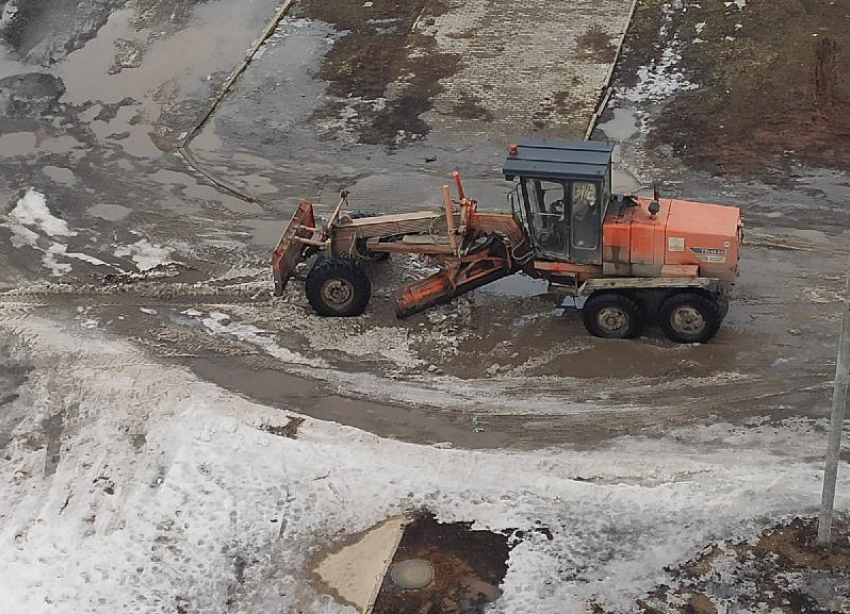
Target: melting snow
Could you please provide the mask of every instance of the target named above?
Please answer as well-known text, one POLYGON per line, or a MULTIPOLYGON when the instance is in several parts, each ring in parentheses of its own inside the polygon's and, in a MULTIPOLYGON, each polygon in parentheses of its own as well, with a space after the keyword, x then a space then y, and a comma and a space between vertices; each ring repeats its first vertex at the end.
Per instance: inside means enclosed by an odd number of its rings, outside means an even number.
POLYGON ((132 244, 124 246, 122 246, 115 250, 115 255, 119 257, 129 257, 136 263, 138 270, 143 271, 167 263, 171 260, 172 249, 150 243, 147 239, 142 239, 132 244))
MULTIPOLYGON (((221 312, 213 312, 200 320, 202 324, 210 334, 217 335, 231 336, 241 341, 253 344, 257 346, 269 355, 283 362, 305 367, 326 368, 330 366, 325 361, 317 358, 308 358, 298 353, 283 347, 278 344, 270 337, 268 332, 254 326, 231 321, 231 316, 221 312)), ((192 316, 194 312, 185 311, 184 314, 192 316)))
POLYGON ((29 189, 7 216, 9 221, 3 225, 12 231, 12 243, 16 248, 26 246, 44 252, 42 259, 43 265, 48 268, 53 276, 59 276, 72 272, 71 264, 59 261, 58 257, 83 261, 92 264, 116 269, 116 267, 97 258, 81 252, 69 252, 66 245, 54 241, 52 237, 72 237, 78 234, 70 229, 67 223, 50 212, 45 196, 33 189, 29 189))
POLYGON ((48 236, 73 236, 77 234, 71 231, 66 222, 52 215, 47 205, 45 196, 33 189, 29 189, 17 203, 16 207, 10 212, 9 217, 25 226, 38 228, 48 236))
MULTIPOLYGON (((352 609, 319 592, 309 580, 310 558, 331 539, 344 539, 402 511, 427 508, 444 521, 469 521, 476 528, 526 533, 511 551, 502 596, 490 612, 578 613, 593 611, 595 603, 608 611, 631 611, 648 590, 670 580, 666 567, 681 564, 716 540, 745 538, 786 516, 815 510, 820 494, 821 457, 811 453, 823 446, 825 424, 799 421, 748 428, 720 425, 682 429, 656 439, 620 438, 594 451, 480 452, 404 444, 333 424, 307 419, 294 440, 259 430, 262 424, 282 425, 287 418, 279 409, 262 406, 198 380, 182 369, 157 365, 127 344, 100 339, 98 331, 86 331, 86 343, 55 324, 33 318, 14 324, 44 366, 5 409, 21 418, 11 434, 15 441, 27 441, 49 415, 69 411, 51 476, 44 473, 46 446, 11 445, 0 469, 0 539, 6 546, 0 549, 0 603, 15 604, 15 613, 84 612, 89 613, 175 611, 263 613, 267 611, 341 614, 352 609), (74 361, 66 360, 68 348, 74 348, 74 361)), ((837 507, 850 507, 850 467, 842 462, 837 507)), ((217 313, 206 318, 225 328, 228 315, 217 313)))
MULTIPOLYGON (((653 60, 652 64, 640 68, 637 74, 639 81, 636 86, 624 92, 623 97, 634 102, 655 101, 662 100, 669 97, 677 92, 698 89, 699 85, 688 82, 678 65, 682 58, 678 50, 679 46, 678 33, 671 33, 673 7, 668 4, 663 7, 665 18, 659 32, 659 38, 666 41, 667 46, 658 61, 653 60)), ((696 24, 697 33, 701 32, 705 24, 696 24)))

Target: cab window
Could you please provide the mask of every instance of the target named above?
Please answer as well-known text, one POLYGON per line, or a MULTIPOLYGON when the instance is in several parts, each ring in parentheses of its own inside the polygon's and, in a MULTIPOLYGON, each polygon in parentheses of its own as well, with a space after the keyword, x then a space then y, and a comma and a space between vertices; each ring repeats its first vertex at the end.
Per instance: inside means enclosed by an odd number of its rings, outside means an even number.
POLYGON ((599 207, 597 183, 577 181, 571 184, 571 198, 573 222, 572 227, 572 246, 580 249, 597 249, 599 237, 599 207))

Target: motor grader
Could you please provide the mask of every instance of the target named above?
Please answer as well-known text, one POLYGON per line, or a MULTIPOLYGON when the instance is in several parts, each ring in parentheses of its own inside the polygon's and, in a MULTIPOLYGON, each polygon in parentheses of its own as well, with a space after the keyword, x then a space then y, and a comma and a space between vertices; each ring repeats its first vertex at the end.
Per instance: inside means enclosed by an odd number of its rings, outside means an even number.
POLYGON ((311 307, 322 316, 357 316, 365 311, 371 296, 371 284, 363 264, 395 253, 422 254, 439 266, 438 272, 403 286, 395 297, 395 312, 401 319, 517 272, 547 280, 551 294, 583 300, 582 319, 589 333, 599 337, 624 339, 636 336, 646 322, 656 321, 669 339, 682 343, 704 343, 716 334, 726 314, 730 292, 738 276, 742 226, 739 208, 676 199, 617 195, 611 191, 612 143, 526 138, 511 144, 503 168, 504 177, 515 184, 508 196, 510 214, 479 210, 478 203, 466 195, 458 172, 453 173, 456 195, 445 184, 442 189, 442 206, 429 211, 376 215, 348 212, 346 191, 326 222, 319 226, 312 203, 301 201, 275 249, 272 262, 276 295, 281 295, 299 263, 317 255, 306 276, 305 289, 311 307))

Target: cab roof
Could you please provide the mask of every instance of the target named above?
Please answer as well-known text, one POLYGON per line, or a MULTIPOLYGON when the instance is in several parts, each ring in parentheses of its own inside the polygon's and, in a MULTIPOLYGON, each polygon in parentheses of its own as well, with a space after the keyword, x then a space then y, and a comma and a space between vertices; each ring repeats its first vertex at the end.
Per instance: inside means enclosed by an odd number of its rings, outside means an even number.
POLYGON ((508 181, 518 176, 551 179, 576 178, 588 180, 598 180, 605 177, 611 162, 613 143, 608 141, 574 141, 546 138, 520 138, 511 146, 503 167, 503 173, 508 181))

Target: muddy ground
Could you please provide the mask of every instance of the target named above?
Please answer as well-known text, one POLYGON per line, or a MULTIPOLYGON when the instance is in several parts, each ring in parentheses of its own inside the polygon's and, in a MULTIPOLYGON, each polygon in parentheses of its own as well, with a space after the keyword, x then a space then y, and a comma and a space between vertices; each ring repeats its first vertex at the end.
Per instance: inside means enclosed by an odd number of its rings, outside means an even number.
POLYGON ((640 66, 665 65, 671 68, 672 53, 677 56, 678 69, 687 86, 668 100, 663 111, 652 119, 647 148, 672 147, 690 167, 715 175, 758 179, 790 185, 789 176, 795 167, 848 169, 850 134, 850 14, 845 3, 828 0, 743 0, 736 2, 707 2, 648 0, 639 3, 627 41, 627 50, 619 67, 620 83, 633 86, 638 82, 640 66))
POLYGON ((746 542, 729 542, 708 547, 697 557, 674 570, 670 585, 659 586, 646 598, 639 601, 639 610, 645 614, 669 613, 716 614, 722 611, 772 611, 787 614, 837 614, 847 611, 850 606, 850 537, 846 518, 839 518, 834 528, 835 547, 828 549, 816 546, 817 523, 815 518, 799 518, 765 531, 760 535, 746 542))
MULTIPOLYGON (((620 142, 617 181, 621 189, 638 189, 659 175, 670 192, 742 206, 749 238, 737 297, 719 337, 706 347, 674 347, 650 327, 639 341, 628 344, 592 339, 585 333, 575 310, 559 308, 534 281, 519 277, 484 288, 446 308, 402 322, 393 318, 390 297, 396 286, 425 272, 424 262, 397 257, 372 269, 376 294, 368 313, 359 318, 331 323, 312 314, 296 282, 282 299, 270 298, 267 257, 293 204, 304 195, 331 202, 340 187, 352 187, 352 207, 386 212, 431 204, 446 168, 460 167, 482 207, 500 208, 507 185, 498 178, 499 152, 490 141, 467 141, 454 149, 441 133, 447 110, 440 106, 461 75, 489 61, 465 59, 451 70, 433 24, 460 9, 433 3, 379 3, 356 9, 316 1, 298 5, 283 21, 190 144, 195 170, 174 148, 204 114, 223 81, 274 12, 274 3, 257 4, 253 13, 239 13, 215 3, 163 15, 156 5, 131 4, 111 13, 97 33, 65 47, 54 68, 8 76, 3 84, 2 172, 7 215, 31 189, 46 196, 46 207, 73 228, 66 237, 31 236, 9 220, 2 228, 17 249, 0 251, 3 278, 12 290, 3 307, 11 319, 43 309, 134 340, 158 356, 192 367, 198 374, 245 395, 284 407, 296 402, 305 412, 409 440, 472 446, 587 444, 624 433, 659 432, 672 425, 714 420, 781 419, 800 413, 818 418, 827 412, 844 249, 832 236, 840 228, 821 217, 845 196, 839 178, 811 172, 804 180, 828 184, 816 198, 801 201, 796 192, 698 174, 668 159, 662 168, 643 127, 663 102, 615 99, 597 134, 620 142), (433 110, 400 115, 438 132, 404 128, 405 139, 373 145, 369 126, 385 126, 406 87, 433 110), (326 131, 340 102, 372 105, 373 114, 349 113, 337 132, 326 131), (176 64, 165 61, 186 44, 193 52, 176 64), (138 270, 172 260, 178 262, 149 275, 138 270), (210 183, 208 176, 234 188, 248 200, 210 183), (232 35, 209 35, 227 20, 232 35), (49 285, 25 287, 38 279, 49 285)), ((610 23, 577 27, 577 63, 612 60, 610 23)), ((628 42, 615 90, 628 93, 641 50, 628 42)), ((40 33, 25 21, 12 20, 3 32, 40 33)), ((576 86, 570 109, 597 100, 576 86)), ((454 114, 463 119, 478 102, 463 98, 454 114)), ((643 28, 650 6, 640 5, 635 28, 643 28)), ((13 44, 10 58, 19 63, 30 57, 13 44)), ((455 36, 451 45, 474 40, 455 36)))

